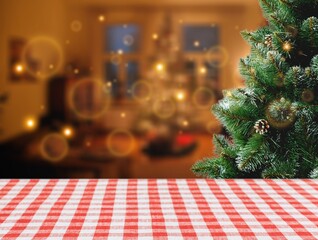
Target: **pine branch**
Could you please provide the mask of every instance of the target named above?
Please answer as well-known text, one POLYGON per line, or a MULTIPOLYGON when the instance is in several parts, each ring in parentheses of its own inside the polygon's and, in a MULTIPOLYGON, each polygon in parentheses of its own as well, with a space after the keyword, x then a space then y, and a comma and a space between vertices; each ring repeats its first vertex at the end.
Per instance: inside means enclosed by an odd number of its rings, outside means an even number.
POLYGON ((267 86, 263 83, 258 80, 255 73, 255 70, 254 70, 246 64, 244 60, 242 59, 240 59, 241 67, 243 67, 249 74, 249 75, 256 86, 257 84, 261 85, 263 88, 267 88, 267 86))

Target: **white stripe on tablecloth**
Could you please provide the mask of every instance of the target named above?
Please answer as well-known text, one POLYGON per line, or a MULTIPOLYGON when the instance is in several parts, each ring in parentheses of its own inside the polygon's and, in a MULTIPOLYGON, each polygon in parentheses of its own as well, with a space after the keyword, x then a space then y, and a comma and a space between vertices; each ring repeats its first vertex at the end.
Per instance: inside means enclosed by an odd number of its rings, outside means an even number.
POLYGON ((182 238, 182 235, 179 227, 178 218, 175 212, 174 207, 168 187, 168 180, 166 179, 158 179, 157 182, 158 187, 158 191, 160 198, 161 205, 162 211, 165 221, 167 234, 169 239, 173 240, 178 238, 182 238), (170 221, 167 221, 167 215, 169 215, 169 217, 170 221))
POLYGON ((152 220, 149 205, 148 182, 148 180, 144 179, 139 179, 137 182, 137 187, 138 217, 138 233, 139 239, 144 236, 145 237, 149 239, 152 235, 152 220))
POLYGON ((76 185, 72 194, 62 210, 58 219, 55 225, 50 234, 49 239, 51 238, 54 239, 58 238, 62 238, 68 227, 76 211, 78 205, 80 201, 85 189, 87 184, 88 184, 88 180, 87 179, 83 179, 83 180, 78 181, 76 185), (72 209, 68 211, 69 206, 73 207, 72 208, 72 209), (65 211, 69 212, 67 213, 69 214, 65 214, 65 211))
POLYGON ((118 182, 116 188, 116 193, 114 201, 114 205, 113 209, 112 220, 110 224, 109 233, 109 238, 114 239, 118 239, 123 238, 123 231, 125 223, 125 212, 127 211, 118 212, 118 208, 119 209, 125 208, 126 204, 127 189, 128 181, 129 180, 123 179, 122 180, 118 180, 118 182), (112 221, 115 219, 119 219, 119 221, 112 221))
POLYGON ((98 180, 88 209, 80 232, 78 238, 81 239, 93 239, 94 233, 99 219, 98 219, 100 211, 102 206, 102 202, 104 195, 103 193, 108 183, 108 180, 98 180))

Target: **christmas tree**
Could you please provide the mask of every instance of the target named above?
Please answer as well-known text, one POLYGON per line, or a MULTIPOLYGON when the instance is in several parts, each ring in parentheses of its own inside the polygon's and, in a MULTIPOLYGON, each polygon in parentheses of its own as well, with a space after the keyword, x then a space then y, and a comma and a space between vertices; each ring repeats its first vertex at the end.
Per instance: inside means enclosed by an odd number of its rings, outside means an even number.
POLYGON ((223 124, 230 136, 214 135, 215 152, 219 157, 202 159, 193 166, 193 171, 198 175, 213 178, 318 178, 318 59, 318 0, 259 0, 264 15, 268 20, 268 26, 264 27, 253 32, 243 31, 242 36, 251 46, 251 54, 240 61, 240 72, 244 78, 246 87, 225 92, 225 97, 211 109, 223 124))

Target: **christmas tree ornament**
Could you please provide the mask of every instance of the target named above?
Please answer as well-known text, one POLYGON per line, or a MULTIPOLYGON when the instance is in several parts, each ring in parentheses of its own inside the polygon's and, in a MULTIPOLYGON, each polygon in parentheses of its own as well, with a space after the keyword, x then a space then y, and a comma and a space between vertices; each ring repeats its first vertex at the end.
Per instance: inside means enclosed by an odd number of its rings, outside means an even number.
POLYGON ((260 134, 262 135, 268 132, 268 131, 270 127, 270 126, 267 120, 263 119, 261 119, 257 121, 256 122, 254 126, 255 132, 260 134))
POLYGON ((266 116, 270 125, 274 128, 279 129, 284 129, 289 127, 293 124, 295 120, 296 110, 295 108, 290 101, 282 97, 283 98, 277 99, 269 103, 266 109, 266 116))
POLYGON ((273 44, 272 37, 271 35, 266 35, 265 38, 264 44, 268 47, 270 47, 268 48, 272 47, 272 42, 273 44))
POLYGON ((312 89, 307 89, 303 90, 303 91, 301 95, 301 100, 308 103, 312 102, 315 98, 315 95, 312 89))

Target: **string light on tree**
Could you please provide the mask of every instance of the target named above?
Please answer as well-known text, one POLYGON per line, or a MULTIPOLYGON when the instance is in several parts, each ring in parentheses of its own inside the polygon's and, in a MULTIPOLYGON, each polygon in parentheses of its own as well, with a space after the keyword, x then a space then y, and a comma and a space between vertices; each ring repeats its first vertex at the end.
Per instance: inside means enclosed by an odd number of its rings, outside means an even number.
POLYGON ((292 50, 292 44, 290 42, 286 41, 287 42, 284 42, 282 47, 284 51, 289 52, 292 50))

